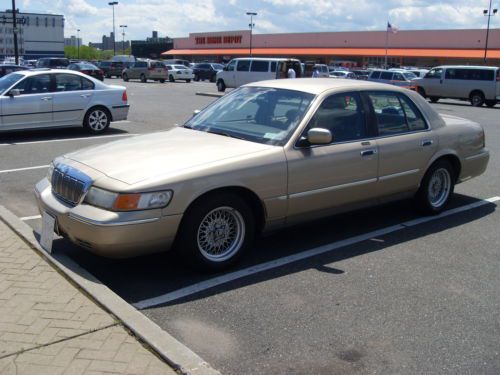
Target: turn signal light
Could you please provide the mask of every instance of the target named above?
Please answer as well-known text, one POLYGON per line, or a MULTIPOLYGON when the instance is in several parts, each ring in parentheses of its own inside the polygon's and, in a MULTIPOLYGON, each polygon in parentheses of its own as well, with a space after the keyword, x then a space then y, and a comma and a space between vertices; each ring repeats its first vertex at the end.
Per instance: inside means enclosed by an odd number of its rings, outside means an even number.
POLYGON ((120 194, 116 199, 113 205, 113 209, 118 210, 133 210, 137 208, 141 197, 141 194, 135 193, 137 194, 120 194))

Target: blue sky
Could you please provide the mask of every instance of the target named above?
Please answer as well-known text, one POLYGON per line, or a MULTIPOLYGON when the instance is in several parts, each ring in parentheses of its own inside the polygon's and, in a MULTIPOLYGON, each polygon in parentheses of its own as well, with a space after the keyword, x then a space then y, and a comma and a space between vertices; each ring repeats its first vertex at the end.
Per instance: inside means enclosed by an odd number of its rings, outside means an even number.
MULTIPOLYGON (((388 19, 402 29, 486 28, 486 19, 481 12, 487 7, 489 0, 388 0, 384 1, 366 0, 251 0, 118 0, 120 4, 115 7, 116 25, 127 24, 126 39, 143 39, 151 34, 151 30, 158 30, 161 36, 179 37, 186 36, 191 32, 238 30, 248 28, 249 20, 244 12, 255 11, 259 15, 254 19, 256 33, 277 33, 319 31, 383 30, 388 19)), ((103 34, 108 34, 112 29, 112 12, 107 0, 16 0, 16 4, 22 11, 43 12, 53 12, 66 15, 66 37, 76 33, 78 27, 84 43, 91 41, 100 41, 103 34)), ((500 27, 500 13, 491 19, 491 27, 500 27)), ((11 8, 11 0, 0 0, 0 9, 11 8)), ((500 0, 493 0, 493 7, 500 8, 500 0)))

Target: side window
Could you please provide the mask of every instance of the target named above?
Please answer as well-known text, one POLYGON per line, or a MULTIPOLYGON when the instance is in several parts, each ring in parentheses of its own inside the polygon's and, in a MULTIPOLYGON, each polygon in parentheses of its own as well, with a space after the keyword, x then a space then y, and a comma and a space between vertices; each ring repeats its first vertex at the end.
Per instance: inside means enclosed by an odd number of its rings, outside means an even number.
POLYGON ((248 72, 250 67, 250 60, 239 60, 237 66, 237 71, 244 71, 248 72))
POLYGON ((55 78, 56 84, 56 92, 77 91, 82 90, 82 82, 79 76, 71 74, 56 74, 55 78))
POLYGON ((403 81, 405 80, 402 74, 396 72, 396 73, 393 74, 392 80, 403 81))
POLYGON ((80 77, 82 82, 82 90, 93 90, 95 87, 94 83, 91 81, 83 77, 80 77))
POLYGON ((370 76, 371 79, 379 79, 380 75, 380 71, 373 71, 370 76))
POLYGON ((42 74, 44 75, 39 75, 30 77, 20 82, 15 88, 19 90, 21 95, 38 94, 50 92, 50 75, 46 74, 42 74))
POLYGON ((227 66, 227 70, 230 71, 234 71, 234 69, 236 65, 236 60, 232 60, 227 66))
POLYGON ((442 69, 443 68, 434 68, 436 69, 431 69, 425 76, 424 78, 437 79, 441 79, 442 69))
POLYGON ((448 68, 450 69, 446 69, 445 74, 445 79, 458 79, 456 69, 448 68))
POLYGON ((369 92, 368 94, 374 110, 377 122, 379 136, 387 136, 407 132, 409 129, 405 117, 405 113, 396 93, 386 92, 369 92))
POLYGON ((271 72, 276 72, 276 61, 272 61, 271 64, 271 72))
POLYGON ((269 63, 268 61, 254 60, 252 62, 250 71, 255 72, 268 72, 269 67, 269 63))
POLYGON ((358 93, 350 93, 335 94, 328 97, 324 100, 312 118, 307 128, 309 129, 315 127, 324 128, 330 130, 332 134, 332 143, 352 141, 365 138, 366 134, 365 118, 362 109, 360 98, 358 93))
POLYGON ((393 73, 392 72, 388 72, 384 71, 385 72, 381 72, 380 77, 380 79, 387 80, 391 80, 393 75, 393 73))
POLYGON ((404 95, 400 95, 399 98, 401 102, 406 118, 407 123, 410 131, 416 131, 423 130, 427 129, 427 125, 421 113, 413 102, 409 98, 404 95))

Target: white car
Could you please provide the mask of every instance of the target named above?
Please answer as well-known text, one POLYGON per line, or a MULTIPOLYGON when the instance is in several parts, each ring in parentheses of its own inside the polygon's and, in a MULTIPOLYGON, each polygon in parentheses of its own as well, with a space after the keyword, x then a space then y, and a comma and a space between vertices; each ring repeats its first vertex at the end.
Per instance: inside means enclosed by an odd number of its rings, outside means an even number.
POLYGON ((331 78, 350 79, 356 79, 356 77, 354 73, 348 71, 344 71, 344 70, 339 71, 335 70, 337 71, 330 71, 329 73, 329 77, 331 78))
POLYGON ((192 69, 187 67, 183 65, 166 65, 166 66, 168 70, 168 77, 170 82, 175 82, 175 80, 184 80, 188 83, 194 78, 193 71, 192 69))
POLYGON ((75 71, 67 70, 35 69, 35 70, 15 72, 7 75, 0 79, 0 132, 15 130, 83 126, 92 133, 103 133, 109 126, 110 122, 114 121, 127 120, 129 106, 125 87, 107 85, 96 79, 75 71))

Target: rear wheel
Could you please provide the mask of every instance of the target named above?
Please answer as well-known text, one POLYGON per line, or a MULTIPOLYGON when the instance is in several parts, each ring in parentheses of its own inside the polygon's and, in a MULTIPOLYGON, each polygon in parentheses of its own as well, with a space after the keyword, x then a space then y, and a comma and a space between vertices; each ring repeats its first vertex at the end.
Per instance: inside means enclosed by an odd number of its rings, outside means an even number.
POLYGON ((490 107, 490 108, 495 106, 497 102, 498 101, 492 100, 487 100, 485 101, 486 105, 486 106, 490 107))
POLYGON ((426 94, 424 89, 422 87, 418 87, 417 90, 417 91, 422 97, 426 98, 426 94))
POLYGON ((160 79, 159 82, 161 83, 165 83, 165 79, 160 79))
POLYGON ((125 80, 125 82, 129 81, 129 78, 127 74, 125 72, 122 76, 124 82, 125 80))
POLYGON ((197 74, 195 74, 194 77, 194 81, 199 81, 200 79, 199 75, 197 74))
POLYGON ((173 76, 173 75, 170 74, 169 77, 169 81, 171 82, 175 82, 175 80, 173 76))
POLYGON ((430 96, 429 98, 432 103, 434 103, 438 102, 440 98, 435 96, 430 96))
POLYGON ((225 193, 210 196, 191 207, 182 223, 176 245, 177 249, 188 264, 200 269, 214 271, 228 267, 236 261, 248 247, 253 238, 255 227, 253 213, 250 207, 239 196, 229 193, 225 193))
POLYGON ((438 214, 446 207, 453 193, 456 178, 455 175, 455 171, 452 166, 448 161, 443 159, 435 162, 425 174, 420 187, 415 197, 415 201, 419 210, 429 214, 438 214))
POLYGON ((94 107, 89 110, 86 114, 84 118, 84 122, 83 124, 86 129, 90 132, 94 134, 99 134, 105 132, 109 125, 111 120, 111 116, 109 112, 106 108, 100 107, 94 107))
POLYGON ((190 83, 191 81, 191 79, 186 79, 186 83, 190 83))
POLYGON ((481 91, 475 91, 471 93, 470 98, 471 105, 476 107, 480 107, 484 104, 485 100, 484 95, 481 91))
POLYGON ((224 92, 226 88, 226 86, 223 80, 221 79, 219 79, 217 83, 217 88, 219 92, 224 92))
POLYGON ((148 82, 147 81, 147 79, 145 75, 143 74, 141 74, 140 77, 140 81, 144 83, 148 82))

